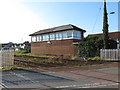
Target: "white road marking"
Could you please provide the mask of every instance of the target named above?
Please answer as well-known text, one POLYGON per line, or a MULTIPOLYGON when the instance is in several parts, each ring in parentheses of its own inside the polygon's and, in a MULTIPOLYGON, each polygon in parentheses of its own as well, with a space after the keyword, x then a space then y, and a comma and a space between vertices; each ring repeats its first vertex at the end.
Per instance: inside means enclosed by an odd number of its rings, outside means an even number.
POLYGON ((14 73, 14 75, 15 75, 24 79, 27 80, 32 81, 30 82, 35 83, 39 81, 34 81, 27 77, 23 76, 24 75, 14 73))
MULTIPOLYGON (((0 88, 4 88, 8 88, 6 85, 0 82, 0 88)), ((0 89, 0 90, 1 90, 2 89, 0 89)))
POLYGON ((118 85, 118 83, 111 83, 106 82, 102 83, 95 83, 87 84, 75 85, 65 86, 61 86, 55 88, 89 88, 100 87, 107 86, 118 85))

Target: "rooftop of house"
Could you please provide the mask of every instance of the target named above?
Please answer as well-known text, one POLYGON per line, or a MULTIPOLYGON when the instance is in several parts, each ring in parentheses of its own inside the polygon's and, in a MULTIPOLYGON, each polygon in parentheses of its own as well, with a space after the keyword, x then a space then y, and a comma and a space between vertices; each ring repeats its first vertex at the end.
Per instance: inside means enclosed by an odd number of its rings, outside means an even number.
POLYGON ((86 31, 82 29, 71 24, 67 24, 69 25, 64 25, 56 27, 46 29, 42 30, 40 30, 34 33, 29 35, 29 36, 33 36, 47 33, 56 32, 60 31, 73 30, 77 30, 81 31, 86 32, 86 31))
MULTIPOLYGON (((115 31, 117 32, 109 32, 109 34, 115 34, 118 33, 116 34, 120 33, 120 31, 115 31)), ((94 35, 103 35, 103 33, 100 33, 96 34, 89 34, 89 36, 94 35)))
MULTIPOLYGON (((115 31, 117 32, 109 32, 108 34, 111 39, 120 39, 120 31, 115 31)), ((87 36, 98 36, 102 38, 103 38, 103 33, 99 33, 97 34, 90 34, 87 36)))

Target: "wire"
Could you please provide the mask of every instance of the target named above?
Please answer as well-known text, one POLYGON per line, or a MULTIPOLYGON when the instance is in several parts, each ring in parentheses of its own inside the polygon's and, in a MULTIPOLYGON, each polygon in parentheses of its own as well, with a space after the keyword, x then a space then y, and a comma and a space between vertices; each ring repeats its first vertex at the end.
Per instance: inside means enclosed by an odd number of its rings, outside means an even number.
POLYGON ((93 34, 94 29, 98 19, 102 6, 102 5, 101 3, 97 16, 95 22, 93 26, 92 32, 93 34))

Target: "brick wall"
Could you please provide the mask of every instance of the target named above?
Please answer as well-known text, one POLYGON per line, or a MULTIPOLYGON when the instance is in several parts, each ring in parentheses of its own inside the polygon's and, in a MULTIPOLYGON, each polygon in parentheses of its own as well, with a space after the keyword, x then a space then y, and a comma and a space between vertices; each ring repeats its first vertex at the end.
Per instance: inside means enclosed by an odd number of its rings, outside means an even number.
POLYGON ((72 44, 74 43, 72 42, 81 41, 79 40, 55 40, 51 41, 51 43, 47 43, 47 41, 37 42, 32 42, 31 45, 31 52, 32 54, 45 55, 62 55, 67 56, 65 55, 69 56, 67 55, 72 56, 70 55, 74 56, 77 55, 77 46, 72 44))

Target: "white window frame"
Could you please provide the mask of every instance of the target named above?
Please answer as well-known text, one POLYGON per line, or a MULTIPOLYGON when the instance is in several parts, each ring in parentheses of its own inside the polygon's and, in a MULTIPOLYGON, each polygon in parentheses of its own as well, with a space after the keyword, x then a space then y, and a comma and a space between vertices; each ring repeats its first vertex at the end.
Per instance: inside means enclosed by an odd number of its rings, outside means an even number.
POLYGON ((49 34, 49 40, 55 40, 55 33, 51 33, 49 34), (51 36, 52 36, 52 39, 51 36), (52 35, 53 35, 53 36, 52 35))
POLYGON ((43 34, 42 37, 42 41, 48 41, 49 39, 49 34, 43 34), (44 37, 45 37, 45 38, 44 39, 44 37))
POLYGON ((36 36, 32 36, 31 38, 31 42, 36 42, 37 41, 37 37, 36 36))
POLYGON ((69 30, 68 32, 67 30, 67 39, 73 39, 73 30, 69 30), (71 33, 71 37, 68 37, 68 34, 71 33))
POLYGON ((73 39, 81 39, 81 35, 81 31, 74 30, 73 33, 73 39), (76 33, 76 38, 74 35, 75 31, 76 33), (78 37, 79 35, 80 37, 78 37), (78 35, 78 33, 79 33, 79 34, 78 35))
POLYGON ((55 35, 55 39, 58 40, 62 40, 63 38, 63 32, 56 32, 55 35), (58 33, 58 38, 57 36, 58 33), (60 35, 61 33, 61 37, 60 35))

